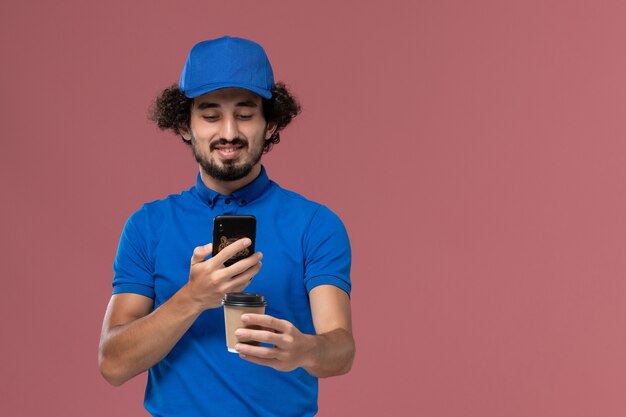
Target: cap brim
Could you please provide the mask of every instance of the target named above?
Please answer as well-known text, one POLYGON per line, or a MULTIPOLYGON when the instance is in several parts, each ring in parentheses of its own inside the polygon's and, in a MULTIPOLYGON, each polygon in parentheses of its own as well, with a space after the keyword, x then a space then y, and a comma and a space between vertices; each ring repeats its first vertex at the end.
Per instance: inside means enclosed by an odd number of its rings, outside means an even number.
POLYGON ((266 99, 269 99, 273 96, 271 90, 269 90, 250 85, 233 83, 216 83, 207 85, 184 91, 186 98, 195 98, 208 93, 214 91, 225 88, 240 88, 248 90, 266 99))

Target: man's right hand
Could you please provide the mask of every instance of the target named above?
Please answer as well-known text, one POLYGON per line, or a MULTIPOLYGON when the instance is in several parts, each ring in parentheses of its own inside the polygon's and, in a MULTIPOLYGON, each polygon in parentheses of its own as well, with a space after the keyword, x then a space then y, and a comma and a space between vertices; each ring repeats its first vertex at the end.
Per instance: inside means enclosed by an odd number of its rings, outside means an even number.
POLYGON ((246 258, 239 261, 228 267, 223 266, 226 261, 251 244, 250 238, 243 238, 229 245, 222 250, 214 257, 206 259, 212 252, 212 244, 195 248, 191 260, 189 280, 186 285, 188 293, 192 300, 196 301, 201 310, 220 307, 224 294, 232 292, 241 292, 249 285, 254 275, 258 273, 261 267, 262 252, 257 252, 246 258))
POLYGON ((148 297, 136 294, 120 293, 112 296, 104 319, 99 352, 99 363, 101 372, 107 381, 114 385, 118 385, 153 366, 165 357, 204 310, 219 307, 225 293, 242 291, 261 267, 261 253, 256 253, 228 267, 224 267, 224 262, 250 244, 250 239, 241 239, 225 248, 213 258, 206 259, 212 252, 212 244, 195 248, 191 261, 189 280, 180 290, 156 309, 152 310, 154 301, 148 297))

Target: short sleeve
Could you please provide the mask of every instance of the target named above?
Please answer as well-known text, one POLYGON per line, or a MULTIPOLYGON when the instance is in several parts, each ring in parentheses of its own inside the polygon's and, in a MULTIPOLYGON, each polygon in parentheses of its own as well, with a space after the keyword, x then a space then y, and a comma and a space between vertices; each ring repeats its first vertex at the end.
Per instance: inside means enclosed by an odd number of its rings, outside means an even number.
POLYGON ((342 222, 337 215, 324 206, 320 206, 313 216, 305 236, 304 248, 305 252, 305 273, 304 279, 306 288, 309 293, 316 286, 328 284, 338 287, 350 295, 351 289, 350 271, 351 263, 351 250, 347 232, 342 222))
POLYGON ((127 221, 121 235, 113 267, 114 272, 113 287, 113 294, 124 293, 134 293, 146 296, 155 299, 153 274, 154 268, 154 263, 149 253, 148 239, 149 229, 147 223, 147 214, 144 207, 131 215, 127 221))

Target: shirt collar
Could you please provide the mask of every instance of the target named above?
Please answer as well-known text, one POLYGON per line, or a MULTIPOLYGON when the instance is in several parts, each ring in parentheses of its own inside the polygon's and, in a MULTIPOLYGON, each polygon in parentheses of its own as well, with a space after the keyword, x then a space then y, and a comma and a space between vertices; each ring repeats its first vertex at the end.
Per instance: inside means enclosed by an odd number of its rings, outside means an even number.
MULTIPOLYGON (((243 205, 247 204, 261 196, 270 186, 270 181, 267 175, 265 168, 261 165, 261 172, 252 182, 241 188, 235 191, 228 197, 235 200, 243 205)), ((212 207, 219 198, 225 196, 207 187, 202 180, 200 171, 197 175, 196 189, 201 199, 212 207)))

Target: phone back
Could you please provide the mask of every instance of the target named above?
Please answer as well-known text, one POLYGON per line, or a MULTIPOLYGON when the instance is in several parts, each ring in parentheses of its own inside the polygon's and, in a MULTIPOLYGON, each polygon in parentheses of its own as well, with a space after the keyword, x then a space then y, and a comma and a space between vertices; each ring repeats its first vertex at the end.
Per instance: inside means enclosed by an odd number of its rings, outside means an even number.
POLYGON ((252 242, 250 246, 239 252, 224 263, 225 266, 229 266, 236 262, 249 256, 254 253, 255 248, 256 228, 256 218, 252 215, 223 215, 221 216, 216 216, 214 220, 213 243, 213 256, 217 255, 224 248, 238 240, 245 237, 250 238, 252 242))

